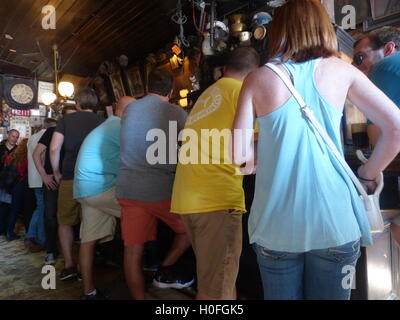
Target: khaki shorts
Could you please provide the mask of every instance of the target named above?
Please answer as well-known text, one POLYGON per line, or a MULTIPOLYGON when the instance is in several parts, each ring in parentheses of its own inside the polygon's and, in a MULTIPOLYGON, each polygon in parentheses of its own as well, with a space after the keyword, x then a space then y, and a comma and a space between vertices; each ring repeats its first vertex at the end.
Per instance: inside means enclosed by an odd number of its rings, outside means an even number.
POLYGON ((120 218, 121 213, 121 209, 119 204, 115 197, 115 186, 113 188, 103 193, 94 196, 77 199, 80 203, 82 208, 82 219, 80 229, 80 234, 81 242, 84 243, 97 240, 101 243, 113 240, 116 226, 116 218, 120 218))
POLYGON ((59 225, 72 226, 79 224, 80 220, 81 212, 81 208, 80 203, 73 199, 73 180, 62 180, 59 187, 58 200, 58 204, 57 219, 59 225))
POLYGON ((242 249, 242 218, 243 212, 235 210, 223 210, 214 212, 190 214, 183 214, 181 217, 186 227, 189 236, 192 242, 193 249, 196 256, 198 291, 215 299, 229 299, 235 291, 235 285, 239 268, 239 262, 242 249))

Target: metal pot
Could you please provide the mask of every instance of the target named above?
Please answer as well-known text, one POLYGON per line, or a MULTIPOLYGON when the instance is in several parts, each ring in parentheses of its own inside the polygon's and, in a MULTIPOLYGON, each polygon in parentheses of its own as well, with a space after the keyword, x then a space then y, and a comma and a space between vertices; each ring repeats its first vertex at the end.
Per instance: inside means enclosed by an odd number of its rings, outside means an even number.
POLYGON ((246 21, 247 16, 244 14, 234 14, 230 16, 231 21, 233 24, 238 23, 242 23, 245 19, 246 21))
POLYGON ((236 24, 232 24, 230 28, 230 32, 233 34, 234 34, 244 31, 246 29, 246 25, 243 23, 234 23, 236 24))
POLYGON ((246 24, 244 23, 247 17, 245 14, 235 14, 230 16, 230 21, 231 19, 232 24, 230 28, 230 32, 233 34, 244 31, 246 28, 246 24))
POLYGON ((241 42, 245 42, 250 40, 252 36, 252 33, 248 31, 243 31, 245 32, 240 32, 238 36, 238 37, 240 41, 241 42))
POLYGON ((253 35, 256 40, 261 40, 265 38, 267 32, 265 27, 263 26, 257 26, 253 31, 253 35))

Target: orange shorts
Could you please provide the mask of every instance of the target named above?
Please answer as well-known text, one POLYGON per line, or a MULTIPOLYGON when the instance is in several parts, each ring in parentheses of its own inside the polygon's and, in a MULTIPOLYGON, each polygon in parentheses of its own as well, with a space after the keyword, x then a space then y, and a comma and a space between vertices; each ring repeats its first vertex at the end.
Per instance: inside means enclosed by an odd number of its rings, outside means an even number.
POLYGON ((137 244, 141 244, 158 239, 157 238, 157 219, 159 219, 166 223, 174 232, 179 234, 186 233, 186 230, 179 214, 175 214, 170 212, 171 201, 169 200, 158 202, 146 202, 124 199, 118 199, 121 207, 121 231, 125 246, 129 246, 137 244))

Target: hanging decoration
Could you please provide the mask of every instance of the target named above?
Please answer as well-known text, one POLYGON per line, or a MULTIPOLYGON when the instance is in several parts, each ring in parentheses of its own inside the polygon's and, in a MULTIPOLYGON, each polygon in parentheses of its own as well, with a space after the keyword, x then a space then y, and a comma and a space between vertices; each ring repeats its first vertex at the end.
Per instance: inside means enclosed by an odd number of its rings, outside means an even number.
POLYGON ((181 44, 186 47, 190 47, 188 46, 190 45, 186 38, 184 33, 184 29, 183 25, 187 22, 187 18, 184 14, 182 8, 181 0, 178 0, 177 3, 176 13, 171 17, 171 20, 180 26, 180 30, 179 39, 181 44))

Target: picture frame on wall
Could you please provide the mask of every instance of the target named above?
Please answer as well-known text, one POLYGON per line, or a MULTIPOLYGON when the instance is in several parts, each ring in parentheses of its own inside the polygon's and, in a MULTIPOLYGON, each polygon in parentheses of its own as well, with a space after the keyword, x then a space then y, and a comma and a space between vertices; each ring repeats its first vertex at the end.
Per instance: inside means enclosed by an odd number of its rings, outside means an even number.
POLYGON ((117 102, 121 97, 126 95, 123 83, 120 72, 119 71, 113 73, 109 76, 113 91, 114 97, 114 101, 117 102))
POLYGON ((370 0, 372 17, 374 20, 384 18, 400 12, 400 1, 396 0, 370 0))
POLYGON ((140 97, 144 96, 145 92, 145 89, 142 75, 138 66, 136 66, 131 68, 126 71, 126 75, 128 82, 129 88, 133 97, 140 97))

